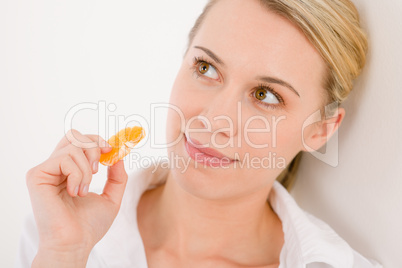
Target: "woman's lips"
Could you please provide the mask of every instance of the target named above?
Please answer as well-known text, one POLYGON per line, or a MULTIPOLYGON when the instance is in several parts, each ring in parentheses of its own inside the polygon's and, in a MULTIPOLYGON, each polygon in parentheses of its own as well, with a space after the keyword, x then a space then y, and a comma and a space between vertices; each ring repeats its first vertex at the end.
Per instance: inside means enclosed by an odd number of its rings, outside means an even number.
POLYGON ((207 165, 212 167, 227 166, 236 161, 211 148, 195 148, 202 144, 201 143, 193 139, 192 138, 190 142, 187 138, 185 134, 184 136, 185 140, 185 145, 187 153, 189 154, 191 158, 197 162, 206 164, 207 165))

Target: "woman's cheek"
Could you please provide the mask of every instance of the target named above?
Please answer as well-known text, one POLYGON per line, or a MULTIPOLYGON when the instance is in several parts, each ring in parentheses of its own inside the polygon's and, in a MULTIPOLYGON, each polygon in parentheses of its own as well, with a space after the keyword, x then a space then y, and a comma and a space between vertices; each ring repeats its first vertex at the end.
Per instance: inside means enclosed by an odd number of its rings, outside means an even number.
POLYGON ((256 120, 251 124, 244 126, 244 140, 249 152, 253 152, 255 156, 265 157, 271 153, 271 156, 274 152, 277 158, 285 159, 290 161, 293 156, 298 152, 300 143, 299 139, 295 139, 295 137, 301 137, 301 133, 298 127, 294 127, 299 124, 294 120, 289 119, 284 116, 280 117, 276 116, 266 117, 267 121, 261 120, 256 120))
POLYGON ((167 120, 166 137, 167 141, 166 139, 167 144, 169 144, 173 143, 178 140, 181 134, 181 121, 182 121, 180 113, 176 110, 171 107, 168 110, 167 120))
POLYGON ((269 117, 261 115, 257 115, 250 113, 245 114, 243 111, 241 122, 243 121, 242 131, 241 135, 244 137, 242 139, 248 152, 249 151, 256 155, 263 155, 272 149, 272 145, 274 137, 272 132, 273 128, 272 126, 272 122, 269 117))
POLYGON ((167 123, 167 142, 169 143, 174 141, 185 131, 185 127, 189 119, 195 114, 196 110, 195 105, 199 102, 195 102, 194 97, 191 91, 191 85, 183 75, 182 73, 179 73, 173 86, 170 97, 169 104, 170 106, 168 110, 167 123))
POLYGON ((286 164, 289 164, 293 158, 300 150, 300 142, 301 138, 297 139, 294 137, 301 137, 301 133, 298 127, 294 127, 298 124, 289 122, 289 124, 285 124, 280 128, 277 129, 276 138, 276 142, 272 145, 274 146, 273 150, 276 152, 277 156, 286 159, 286 164))

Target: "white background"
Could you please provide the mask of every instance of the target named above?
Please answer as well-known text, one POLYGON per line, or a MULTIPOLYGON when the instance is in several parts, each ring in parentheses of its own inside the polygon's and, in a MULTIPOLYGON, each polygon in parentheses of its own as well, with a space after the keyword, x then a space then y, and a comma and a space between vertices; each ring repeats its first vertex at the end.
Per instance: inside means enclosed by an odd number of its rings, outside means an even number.
MULTIPOLYGON (((65 132, 65 115, 76 104, 105 102, 116 106, 116 110, 107 114, 112 119, 118 116, 140 115, 149 120, 151 102, 168 102, 169 94, 187 44, 187 34, 206 2, 178 0, 166 1, 112 1, 2 0, 0 4, 0 136, 1 220, 0 267, 13 267, 23 218, 31 209, 25 182, 25 171, 46 159, 65 132)), ((339 166, 333 168, 308 155, 303 160, 297 184, 293 193, 301 206, 327 222, 345 239, 362 254, 376 259, 390 267, 401 267, 402 225, 401 169, 401 120, 401 67, 402 55, 400 50, 402 1, 358 0, 357 4, 362 16, 363 23, 369 30, 372 43, 368 66, 350 98, 345 104, 347 116, 339 134, 339 166)), ((98 124, 106 124, 110 133, 124 126, 116 126, 111 122, 99 122, 96 110, 86 110, 75 115, 72 127, 86 134, 98 133, 98 124)), ((166 113, 161 113, 155 123, 156 141, 161 144, 164 140, 166 113)), ((151 149, 149 140, 136 150, 143 156, 164 156, 164 150, 151 149)), ((93 180, 100 185, 104 180, 106 168, 102 166, 101 171, 93 180)))
MULTIPOLYGON (((0 177, 3 184, 0 188, 1 198, 0 267, 13 267, 18 241, 24 217, 31 209, 28 192, 25 183, 25 174, 28 169, 46 160, 65 132, 65 116, 72 107, 81 103, 97 103, 102 100, 109 104, 113 103, 117 108, 115 112, 108 112, 107 116, 112 119, 118 116, 139 115, 149 119, 151 102, 168 102, 171 88, 180 65, 187 43, 187 35, 196 18, 200 13, 206 1, 80 1, 40 0, 36 1, 16 0, 8 1, 0 0, 0 115, 1 136, 0 177)), ((74 116, 73 127, 83 133, 89 134, 98 133, 98 111, 85 110, 74 116)), ((163 142, 166 128, 164 114, 160 114, 156 123, 157 143, 163 142)), ((145 156, 163 156, 164 150, 150 150, 149 142, 135 151, 145 156)), ((95 176, 94 182, 102 182, 106 175, 106 167, 100 166, 101 172, 95 176)), ((112 121, 109 126, 111 134, 124 126, 114 127, 112 121)))

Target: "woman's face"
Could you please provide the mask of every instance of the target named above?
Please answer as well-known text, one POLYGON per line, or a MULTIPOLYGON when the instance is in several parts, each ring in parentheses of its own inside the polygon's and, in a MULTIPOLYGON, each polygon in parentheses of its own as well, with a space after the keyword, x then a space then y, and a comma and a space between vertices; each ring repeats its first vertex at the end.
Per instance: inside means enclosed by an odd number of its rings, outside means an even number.
POLYGON ((177 109, 169 109, 167 129, 168 152, 172 162, 172 174, 180 186, 190 193, 203 198, 227 198, 246 195, 272 183, 280 173, 300 150, 305 150, 302 134, 306 137, 312 137, 316 128, 303 126, 307 118, 319 109, 323 101, 323 80, 326 70, 324 61, 300 30, 294 26, 287 20, 263 8, 258 1, 221 0, 211 9, 198 31, 183 61, 172 90, 170 101, 177 109), (201 144, 205 147, 214 149, 226 157, 222 161, 219 157, 212 159, 204 154, 193 155, 197 151, 191 148, 194 143, 201 144))

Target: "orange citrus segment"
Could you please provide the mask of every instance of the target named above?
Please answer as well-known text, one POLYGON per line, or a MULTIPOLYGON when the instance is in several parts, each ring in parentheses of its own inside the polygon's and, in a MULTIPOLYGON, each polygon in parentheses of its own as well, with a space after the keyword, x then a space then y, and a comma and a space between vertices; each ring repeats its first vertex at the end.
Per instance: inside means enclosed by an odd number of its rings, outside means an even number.
POLYGON ((112 149, 109 153, 101 154, 100 163, 106 166, 112 166, 127 155, 133 147, 139 143, 145 136, 145 132, 142 127, 134 126, 136 127, 129 127, 121 130, 115 135, 111 137, 108 141, 112 149))

